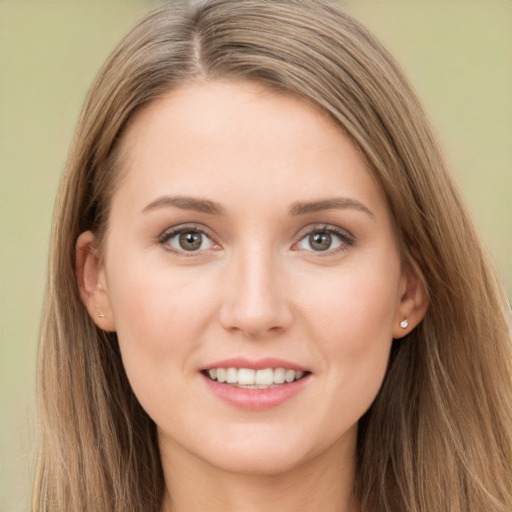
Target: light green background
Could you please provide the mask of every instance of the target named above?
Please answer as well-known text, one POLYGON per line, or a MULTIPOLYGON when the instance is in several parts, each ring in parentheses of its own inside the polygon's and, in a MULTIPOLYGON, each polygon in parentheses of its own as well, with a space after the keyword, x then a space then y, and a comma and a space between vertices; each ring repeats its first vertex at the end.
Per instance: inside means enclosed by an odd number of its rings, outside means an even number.
MULTIPOLYGON (((73 130, 86 90, 99 67, 122 34, 155 3, 147 1, 59 0, 0 0, 0 248, 0 512, 27 511, 31 468, 35 450, 34 383, 37 332, 42 299, 53 198, 73 130)), ((437 126, 486 242, 497 260, 510 296, 512 289, 512 251, 511 234, 512 206, 512 0, 400 0, 349 0, 344 3, 380 36, 404 65, 437 126)))

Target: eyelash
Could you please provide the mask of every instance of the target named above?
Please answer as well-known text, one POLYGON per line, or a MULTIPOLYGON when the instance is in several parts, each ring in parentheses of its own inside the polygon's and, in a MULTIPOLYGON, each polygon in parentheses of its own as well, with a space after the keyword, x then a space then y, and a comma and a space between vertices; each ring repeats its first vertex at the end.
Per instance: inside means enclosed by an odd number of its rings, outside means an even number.
POLYGON ((342 229, 335 226, 323 224, 324 225, 311 226, 307 227, 306 230, 301 233, 298 241, 294 244, 294 248, 303 241, 315 233, 333 235, 340 240, 339 246, 332 249, 328 249, 324 251, 316 251, 312 250, 306 251, 313 253, 318 257, 329 257, 344 252, 350 247, 354 246, 356 241, 354 236, 342 229))
MULTIPOLYGON (((305 250, 309 252, 316 254, 316 256, 323 257, 331 256, 345 251, 350 247, 355 246, 355 238, 346 231, 331 225, 325 225, 311 226, 302 231, 298 240, 292 245, 292 250, 301 250, 295 248, 308 237, 316 233, 321 234, 326 234, 337 237, 340 241, 339 245, 333 249, 326 249, 325 251, 305 250)), ((212 245, 218 245, 210 235, 203 229, 196 225, 186 225, 173 228, 164 232, 158 237, 157 241, 166 250, 175 254, 186 257, 193 257, 199 255, 210 248, 188 251, 184 249, 177 249, 170 246, 169 241, 178 235, 189 233, 197 233, 211 241, 212 245)))
POLYGON ((187 233, 197 233, 210 240, 213 245, 217 245, 211 236, 207 232, 197 225, 187 225, 176 227, 166 231, 159 236, 157 240, 160 245, 164 247, 164 249, 175 254, 179 254, 180 256, 193 257, 208 249, 200 249, 196 251, 188 251, 184 249, 177 249, 172 247, 169 243, 175 236, 187 233))

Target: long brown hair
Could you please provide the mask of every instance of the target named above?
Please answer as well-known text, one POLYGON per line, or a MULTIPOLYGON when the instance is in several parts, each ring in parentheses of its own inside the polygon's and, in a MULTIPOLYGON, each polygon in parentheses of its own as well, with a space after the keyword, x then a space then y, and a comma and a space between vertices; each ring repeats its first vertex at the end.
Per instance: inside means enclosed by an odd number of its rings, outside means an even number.
POLYGON ((512 508, 512 355, 508 324, 509 304, 450 171, 431 126, 414 92, 396 62, 368 30, 336 4, 323 0, 209 0, 196 3, 173 3, 160 8, 143 20, 122 42, 107 61, 93 85, 84 106, 58 194, 53 224, 48 281, 39 352, 39 377, 41 442, 33 499, 33 511, 160 511, 164 487, 155 426, 134 397, 124 372, 115 333, 105 333, 94 325, 80 299, 75 272, 75 243, 81 232, 91 229, 101 241, 108 223, 109 207, 120 165, 117 144, 132 114, 177 85, 189 81, 218 78, 259 82, 269 88, 298 96, 324 111, 358 145, 387 200, 404 257, 420 271, 431 303, 423 322, 404 339, 394 342, 387 374, 376 400, 360 422, 354 491, 364 512, 510 512, 512 508))

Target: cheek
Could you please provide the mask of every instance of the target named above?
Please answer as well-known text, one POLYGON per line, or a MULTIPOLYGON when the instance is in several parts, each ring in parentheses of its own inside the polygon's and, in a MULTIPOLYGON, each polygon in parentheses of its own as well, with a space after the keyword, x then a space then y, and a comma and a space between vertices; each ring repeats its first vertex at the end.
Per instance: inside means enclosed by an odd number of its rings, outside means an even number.
POLYGON ((184 409, 183 398, 187 393, 185 384, 195 368, 193 364, 193 353, 203 341, 205 328, 204 324, 208 315, 209 287, 196 285, 194 280, 184 278, 180 273, 172 272, 156 265, 147 265, 142 269, 136 264, 126 261, 111 268, 109 290, 115 318, 117 335, 124 366, 131 386, 140 403, 150 416, 164 423, 168 421, 167 415, 172 416, 173 411, 184 409))
POLYGON ((144 342, 144 347, 152 346, 156 349, 160 342, 167 348, 188 333, 201 326, 207 314, 205 307, 210 301, 210 288, 207 284, 209 280, 196 275, 191 278, 190 272, 170 269, 168 265, 150 261, 126 261, 112 266, 108 287, 116 324, 116 329, 120 338, 136 343, 144 342), (197 314, 198 310, 203 312, 202 318, 197 314))
POLYGON ((309 303, 311 335, 320 340, 316 348, 323 353, 330 385, 334 389, 343 389, 343 395, 337 394, 332 395, 333 402, 328 405, 339 412, 352 410, 358 419, 372 403, 382 383, 387 367, 392 339, 392 332, 397 304, 399 273, 398 265, 387 267, 386 272, 377 264, 373 269, 365 272, 362 268, 350 269, 331 281, 324 289, 324 293, 315 295, 315 300, 309 303))
MULTIPOLYGON (((124 365, 129 379, 136 394, 142 403, 149 406, 155 399, 155 389, 159 389, 158 383, 168 381, 170 375, 178 377, 190 373, 192 354, 203 341, 206 327, 212 309, 211 288, 204 279, 191 279, 186 271, 171 271, 168 265, 125 257, 116 258, 112 252, 112 260, 117 262, 110 267, 108 287, 115 319, 115 324, 124 365)), ((172 401, 172 396, 166 396, 165 400, 172 401)), ((176 389, 181 381, 177 378, 176 389)))
POLYGON ((373 343, 383 339, 390 339, 398 301, 399 271, 398 266, 381 268, 377 266, 371 271, 366 271, 362 268, 347 268, 332 278, 327 280, 323 287, 322 293, 316 293, 310 302, 309 308, 314 314, 319 331, 330 332, 335 343, 336 333, 356 349, 359 343, 364 345, 373 343))

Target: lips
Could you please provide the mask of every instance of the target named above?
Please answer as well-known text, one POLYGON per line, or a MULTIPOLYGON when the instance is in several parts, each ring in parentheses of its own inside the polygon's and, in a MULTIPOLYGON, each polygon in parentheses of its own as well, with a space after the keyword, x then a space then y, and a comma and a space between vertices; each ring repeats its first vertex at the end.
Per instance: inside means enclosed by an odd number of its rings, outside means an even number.
POLYGON ((246 410, 260 411, 272 407, 276 407, 291 398, 303 389, 310 376, 311 372, 301 366, 287 361, 269 358, 252 361, 238 358, 216 362, 201 370, 208 388, 218 397, 232 406, 246 410))
POLYGON ((267 389, 272 386, 293 382, 302 378, 306 372, 289 369, 285 369, 281 367, 260 369, 228 367, 229 368, 213 368, 206 371, 205 373, 211 380, 249 389, 267 389))

